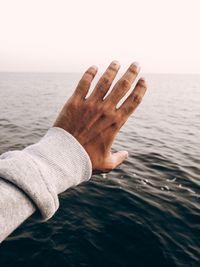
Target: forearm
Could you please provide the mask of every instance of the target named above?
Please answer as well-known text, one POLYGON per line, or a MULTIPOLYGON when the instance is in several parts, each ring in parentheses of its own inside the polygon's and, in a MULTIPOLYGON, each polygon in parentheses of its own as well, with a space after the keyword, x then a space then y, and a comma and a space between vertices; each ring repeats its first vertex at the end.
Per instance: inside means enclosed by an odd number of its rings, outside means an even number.
POLYGON ((0 242, 4 240, 9 234, 25 221, 28 217, 32 215, 36 209, 36 208, 32 201, 25 194, 14 185, 5 181, 5 180, 0 178, 0 242))
POLYGON ((0 226, 0 242, 33 213, 35 209, 39 209, 42 219, 46 220, 53 216, 59 205, 58 194, 65 191, 68 188, 77 185, 83 181, 88 180, 91 176, 91 163, 88 155, 84 149, 75 138, 63 129, 56 127, 52 127, 41 140, 37 143, 28 147, 21 151, 10 151, 5 153, 0 156, 0 175, 1 179, 0 188, 0 226))

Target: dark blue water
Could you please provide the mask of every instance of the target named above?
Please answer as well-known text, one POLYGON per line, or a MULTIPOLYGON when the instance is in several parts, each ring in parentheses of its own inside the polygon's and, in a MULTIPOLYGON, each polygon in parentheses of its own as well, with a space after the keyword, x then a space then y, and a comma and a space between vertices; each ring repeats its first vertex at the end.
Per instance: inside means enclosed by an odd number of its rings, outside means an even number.
MULTIPOLYGON (((81 266, 94 267, 120 266, 143 267, 171 267, 175 266, 200 267, 200 261, 200 89, 200 76, 194 75, 155 75, 147 75, 149 90, 144 101, 135 114, 129 120, 118 136, 113 148, 115 150, 124 149, 128 150, 130 155, 128 160, 116 170, 106 175, 96 175, 88 182, 67 191, 60 196, 60 208, 53 218, 45 223, 38 223, 36 214, 26 222, 5 241, 0 246, 0 267, 27 266, 47 267, 62 266, 77 267, 81 266)), ((0 153, 14 149, 21 149, 28 145, 37 141, 54 121, 58 112, 80 78, 80 74, 50 74, 0 73, 0 153)))

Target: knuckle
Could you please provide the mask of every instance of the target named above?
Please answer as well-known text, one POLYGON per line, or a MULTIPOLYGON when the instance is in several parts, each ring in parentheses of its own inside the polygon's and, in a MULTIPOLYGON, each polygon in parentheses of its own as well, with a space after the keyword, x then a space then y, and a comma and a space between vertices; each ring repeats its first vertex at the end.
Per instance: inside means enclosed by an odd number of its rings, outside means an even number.
POLYGON ((120 86, 125 89, 127 89, 131 87, 131 85, 130 81, 124 78, 120 80, 120 86))
POLYGON ((112 62, 109 67, 108 69, 113 72, 116 72, 118 70, 119 66, 119 64, 114 62, 112 62))
POLYGON ((119 129, 119 122, 114 122, 111 124, 111 128, 115 131, 119 129))
POLYGON ((97 85, 97 88, 99 92, 105 92, 105 91, 109 86, 110 88, 111 82, 110 80, 109 77, 106 76, 102 76, 97 85))
POLYGON ((79 86, 84 87, 86 87, 90 85, 90 80, 86 78, 81 80, 80 79, 79 86))
POLYGON ((114 112, 112 112, 112 125, 110 126, 114 127, 119 124, 119 123, 121 120, 121 116, 120 112, 116 111, 114 112))
POLYGON ((130 114, 133 110, 133 105, 126 105, 123 109, 124 114, 126 115, 130 114))
POLYGON ((97 87, 98 93, 103 94, 105 90, 105 84, 101 83, 99 83, 97 87))
POLYGON ((100 104, 100 110, 101 112, 105 112, 108 113, 106 112, 110 109, 110 105, 109 104, 105 102, 106 103, 103 102, 101 106, 100 104))
POLYGON ((103 108, 102 110, 101 108, 101 117, 104 118, 110 119, 111 115, 111 113, 107 110, 103 108))
POLYGON ((88 69, 85 73, 86 74, 87 74, 93 77, 95 76, 95 73, 93 68, 88 69))
POLYGON ((129 72, 133 74, 134 76, 138 75, 139 71, 137 66, 133 64, 132 64, 129 69, 129 72))
POLYGON ((109 121, 113 122, 115 117, 115 115, 113 111, 114 110, 109 109, 105 106, 101 107, 99 112, 100 112, 102 118, 105 118, 109 121))
POLYGON ((112 126, 113 130, 113 131, 118 132, 120 129, 120 125, 118 124, 116 124, 112 126))
POLYGON ((147 86, 145 80, 141 79, 139 81, 139 86, 145 90, 146 91, 147 90, 147 86))
POLYGON ((138 94, 134 94, 136 95, 133 95, 133 100, 138 106, 140 104, 142 100, 142 96, 138 94))
POLYGON ((79 99, 77 98, 72 98, 74 99, 70 99, 72 100, 70 101, 73 106, 78 106, 79 102, 79 99))
POLYGON ((105 117, 107 113, 107 109, 106 111, 105 107, 101 106, 98 106, 96 111, 97 111, 98 114, 100 114, 100 116, 105 117))
POLYGON ((110 65, 109 68, 110 71, 115 72, 117 71, 117 67, 114 65, 110 65))
POLYGON ((69 109, 74 110, 78 108, 79 102, 76 98, 72 98, 74 99, 70 99, 66 104, 66 105, 69 109))
POLYGON ((105 76, 101 78, 101 83, 99 84, 105 85, 109 85, 110 84, 110 80, 109 77, 105 76))
POLYGON ((113 121, 115 121, 115 119, 116 113, 112 110, 108 110, 108 112, 107 113, 109 118, 113 121))
POLYGON ((117 112, 115 116, 115 119, 116 123, 120 123, 122 119, 122 114, 119 112, 117 112))
POLYGON ((91 101, 86 101, 86 109, 89 110, 93 110, 95 106, 96 105, 92 102, 94 101, 89 100, 91 101))

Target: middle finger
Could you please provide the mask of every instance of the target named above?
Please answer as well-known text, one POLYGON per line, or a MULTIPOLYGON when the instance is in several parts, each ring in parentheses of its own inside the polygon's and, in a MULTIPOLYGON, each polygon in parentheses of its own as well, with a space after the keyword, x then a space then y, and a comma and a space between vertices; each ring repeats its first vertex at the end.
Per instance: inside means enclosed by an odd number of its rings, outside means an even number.
POLYGON ((131 87, 138 74, 140 70, 140 67, 138 63, 136 61, 134 64, 133 62, 121 78, 115 85, 110 93, 106 98, 106 102, 109 102, 116 105, 129 90, 131 87))
POLYGON ((102 101, 104 96, 105 96, 109 89, 114 79, 115 78, 120 67, 120 65, 118 61, 114 61, 110 63, 110 64, 104 73, 99 80, 89 98, 95 100, 95 102, 99 100, 101 100, 102 101))

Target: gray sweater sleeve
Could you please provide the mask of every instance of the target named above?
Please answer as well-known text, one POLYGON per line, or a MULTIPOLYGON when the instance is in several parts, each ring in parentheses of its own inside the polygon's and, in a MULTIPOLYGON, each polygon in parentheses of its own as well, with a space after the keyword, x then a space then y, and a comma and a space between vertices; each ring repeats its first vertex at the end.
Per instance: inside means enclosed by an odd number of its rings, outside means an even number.
POLYGON ((38 208, 42 219, 46 220, 53 216, 59 205, 58 194, 63 192, 70 187, 75 186, 84 181, 88 181, 92 173, 92 167, 90 159, 87 153, 77 140, 70 134, 61 128, 57 127, 51 127, 40 141, 35 144, 31 145, 20 151, 10 151, 6 152, 0 156, 0 242, 4 239, 25 220, 38 208))

